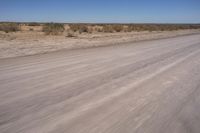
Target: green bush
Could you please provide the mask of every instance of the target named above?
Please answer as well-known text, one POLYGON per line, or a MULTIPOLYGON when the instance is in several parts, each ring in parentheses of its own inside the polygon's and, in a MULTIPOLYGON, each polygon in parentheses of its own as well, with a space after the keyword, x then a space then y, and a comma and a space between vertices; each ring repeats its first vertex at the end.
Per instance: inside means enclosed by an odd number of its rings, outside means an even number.
POLYGON ((7 33, 12 32, 20 31, 20 27, 19 24, 15 23, 1 23, 0 26, 0 31, 3 31, 7 33))
POLYGON ((65 29, 64 24, 54 23, 48 23, 44 25, 43 26, 43 32, 45 32, 45 34, 50 35, 58 35, 63 33, 65 29))

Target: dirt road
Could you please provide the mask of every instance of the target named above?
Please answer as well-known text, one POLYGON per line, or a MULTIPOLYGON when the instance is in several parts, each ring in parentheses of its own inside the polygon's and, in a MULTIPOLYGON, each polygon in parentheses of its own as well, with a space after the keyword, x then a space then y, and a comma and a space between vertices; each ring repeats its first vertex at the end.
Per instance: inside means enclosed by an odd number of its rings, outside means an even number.
POLYGON ((0 132, 3 133, 200 133, 200 34, 159 40, 141 42, 131 44, 70 51, 63 51, 40 55, 31 56, 0 60, 0 132))

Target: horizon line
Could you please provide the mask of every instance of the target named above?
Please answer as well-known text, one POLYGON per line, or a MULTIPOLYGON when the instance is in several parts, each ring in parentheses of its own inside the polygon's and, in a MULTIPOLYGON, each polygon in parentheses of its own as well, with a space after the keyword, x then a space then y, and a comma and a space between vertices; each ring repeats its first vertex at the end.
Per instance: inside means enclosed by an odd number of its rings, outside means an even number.
POLYGON ((66 22, 50 21, 0 21, 0 23, 55 23, 70 24, 200 24, 200 22, 192 22, 188 23, 184 22, 180 23, 179 21, 179 23, 175 22, 66 22))

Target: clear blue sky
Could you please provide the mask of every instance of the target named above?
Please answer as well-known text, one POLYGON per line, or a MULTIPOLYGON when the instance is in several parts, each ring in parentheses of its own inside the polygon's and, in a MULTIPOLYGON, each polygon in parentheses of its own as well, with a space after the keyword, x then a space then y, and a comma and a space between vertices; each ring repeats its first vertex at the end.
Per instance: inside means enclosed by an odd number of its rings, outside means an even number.
POLYGON ((0 21, 24 21, 55 22, 94 22, 104 23, 108 22, 125 23, 200 23, 200 0, 0 0, 0 21))

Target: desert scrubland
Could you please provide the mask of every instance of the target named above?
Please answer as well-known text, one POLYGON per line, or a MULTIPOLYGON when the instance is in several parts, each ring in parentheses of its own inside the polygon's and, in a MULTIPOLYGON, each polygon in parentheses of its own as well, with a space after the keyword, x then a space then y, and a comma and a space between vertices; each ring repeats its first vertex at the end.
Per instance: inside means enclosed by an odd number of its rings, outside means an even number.
POLYGON ((2 22, 0 25, 0 58, 4 58, 22 56, 38 54, 46 53, 54 51, 65 50, 103 46, 123 44, 139 41, 164 38, 179 36, 183 35, 196 34, 200 33, 200 25, 196 24, 64 24, 50 23, 46 24, 42 23, 8 23, 2 22))

